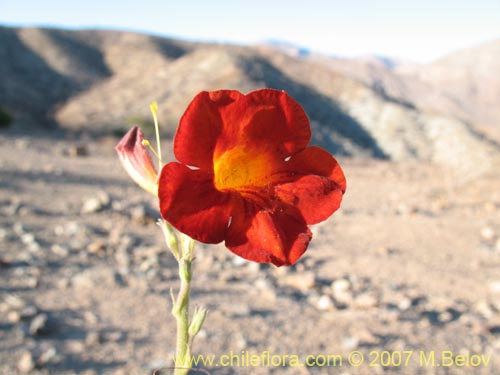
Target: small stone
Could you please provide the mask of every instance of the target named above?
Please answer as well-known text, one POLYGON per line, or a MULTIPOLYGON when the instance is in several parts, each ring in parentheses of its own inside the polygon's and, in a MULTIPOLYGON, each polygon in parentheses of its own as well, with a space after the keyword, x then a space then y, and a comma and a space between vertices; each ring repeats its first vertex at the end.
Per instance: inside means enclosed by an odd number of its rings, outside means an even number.
POLYGON ((99 318, 98 317, 94 312, 88 310, 83 313, 83 317, 84 317, 86 323, 93 326, 97 324, 99 322, 99 318))
POLYGON ((380 246, 374 250, 375 254, 383 256, 386 256, 390 254, 390 248, 384 246, 380 246))
POLYGON ((84 352, 86 348, 85 349, 85 344, 83 341, 79 340, 66 340, 65 345, 65 349, 74 354, 80 354, 84 352))
POLYGON ((495 252, 500 253, 500 238, 498 238, 495 243, 495 252))
POLYGON ((120 272, 125 273, 127 273, 130 268, 131 262, 130 256, 126 247, 121 247, 117 249, 117 250, 114 257, 120 272))
POLYGON ((39 279, 37 277, 31 276, 33 277, 29 277, 25 278, 24 283, 25 287, 28 288, 34 288, 38 287, 39 283, 39 279))
POLYGON ((16 234, 20 236, 23 234, 27 233, 27 231, 25 227, 22 223, 18 222, 17 222, 13 225, 13 229, 16 234))
POLYGON ((117 342, 124 338, 124 334, 120 331, 111 331, 113 332, 108 332, 105 336, 105 340, 111 342, 117 342))
POLYGON ((91 331, 87 333, 85 339, 85 344, 89 346, 93 346, 99 344, 100 344, 103 342, 103 338, 99 331, 91 331))
POLYGON ((249 263, 249 261, 243 258, 238 256, 234 256, 233 258, 232 256, 232 264, 237 267, 240 267, 245 265, 249 263))
POLYGON ((241 332, 237 332, 236 335, 233 336, 233 344, 236 350, 240 351, 249 346, 247 341, 241 332))
POLYGON ((16 295, 12 294, 8 294, 5 298, 5 303, 14 309, 22 309, 25 305, 25 303, 21 298, 16 295))
POLYGON ((26 245, 28 245, 34 242, 35 242, 35 238, 34 234, 30 233, 23 233, 20 238, 22 243, 26 245))
POLYGON ((66 154, 71 157, 81 157, 88 156, 89 154, 88 148, 84 145, 75 145, 70 147, 66 150, 66 154))
POLYGON ((138 223, 143 225, 148 223, 148 217, 146 207, 143 205, 137 205, 130 208, 129 211, 131 219, 138 223))
POLYGON ((110 196, 105 192, 101 191, 94 197, 88 198, 84 203, 82 207, 81 212, 85 214, 99 212, 103 210, 109 206, 111 201, 110 196))
POLYGON ((378 344, 379 340, 373 333, 368 330, 363 330, 359 332, 357 332, 357 337, 359 341, 359 345, 362 346, 373 346, 378 344))
POLYGON ((348 336, 344 338, 342 342, 342 346, 345 351, 351 351, 358 348, 359 346, 359 339, 356 337, 352 336, 348 336))
POLYGON ((11 323, 18 323, 21 319, 20 313, 17 311, 9 311, 7 314, 7 321, 11 323))
POLYGON ((63 258, 68 256, 69 252, 68 248, 64 246, 57 244, 55 244, 51 246, 51 251, 55 254, 63 258))
POLYGON ((452 321, 453 319, 453 314, 449 311, 442 311, 441 313, 440 311, 437 317, 438 322, 443 323, 448 323, 452 321))
POLYGON ((17 364, 17 366, 18 370, 22 373, 28 373, 34 370, 35 368, 35 361, 31 352, 27 351, 25 351, 21 356, 17 364))
POLYGON ((91 242, 87 247, 87 251, 92 254, 96 254, 104 252, 104 251, 106 247, 106 243, 102 240, 98 240, 91 242))
POLYGON ((0 241, 6 240, 9 236, 9 235, 8 231, 4 228, 0 228, 0 241))
POLYGON ((351 283, 346 279, 338 279, 333 282, 331 286, 334 299, 336 303, 342 307, 351 306, 353 298, 351 290, 351 283))
POLYGON ((247 266, 244 268, 252 275, 257 275, 259 272, 261 268, 260 264, 255 262, 248 262, 247 266))
POLYGON ((492 241, 494 238, 495 237, 495 233, 494 229, 488 226, 482 228, 480 233, 482 238, 487 241, 492 241))
POLYGON ((399 310, 404 311, 408 310, 412 305, 412 300, 409 298, 405 296, 399 300, 397 305, 399 310))
POLYGON ((94 285, 94 280, 93 280, 91 272, 87 270, 79 273, 72 277, 71 282, 72 286, 76 288, 77 289, 88 289, 93 287, 94 285))
POLYGON ((487 319, 491 318, 494 314, 493 310, 488 302, 483 300, 484 301, 480 301, 474 305, 474 310, 485 318, 487 319))
POLYGON ((20 319, 25 320, 31 319, 36 316, 37 312, 38 314, 38 309, 33 305, 28 305, 22 309, 19 315, 20 315, 20 319))
POLYGON ((489 287, 490 293, 495 294, 500 294, 500 280, 496 281, 494 281, 489 283, 489 287))
POLYGON ((37 366, 42 367, 46 365, 52 361, 57 357, 57 351, 54 346, 50 346, 42 352, 38 358, 37 357, 36 364, 37 366))
POLYGON ((377 298, 372 294, 370 293, 364 293, 355 297, 354 302, 354 306, 361 309, 369 309, 374 307, 377 306, 378 302, 377 298))
POLYGON ((301 272, 299 273, 292 273, 287 275, 280 279, 284 285, 292 287, 301 291, 305 293, 312 289, 315 285, 316 282, 314 273, 310 272, 301 272))
POLYGON ((43 313, 36 315, 31 322, 29 327, 29 331, 30 335, 35 336, 43 335, 43 334, 47 333, 47 328, 48 318, 47 314, 43 313))
POLYGON ((333 310, 335 306, 334 305, 332 298, 328 295, 322 295, 317 301, 316 305, 318 309, 322 311, 326 311, 333 310))

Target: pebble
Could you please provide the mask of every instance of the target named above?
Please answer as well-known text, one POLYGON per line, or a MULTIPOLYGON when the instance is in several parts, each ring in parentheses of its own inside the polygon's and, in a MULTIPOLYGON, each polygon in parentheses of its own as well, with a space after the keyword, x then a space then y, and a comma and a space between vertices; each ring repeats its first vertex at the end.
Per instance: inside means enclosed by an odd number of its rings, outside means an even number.
POLYGON ((87 199, 83 204, 81 211, 83 214, 94 213, 99 212, 105 209, 110 205, 111 200, 110 195, 103 191, 99 191, 96 196, 87 199))
POLYGON ((21 223, 20 222, 16 222, 13 226, 13 229, 16 234, 20 236, 23 234, 27 233, 26 227, 21 223))
POLYGON ((112 332, 108 332, 104 335, 103 340, 110 342, 117 342, 121 340, 125 337, 123 333, 120 331, 110 331, 112 332))
POLYGON ((91 254, 97 254, 102 253, 105 251, 106 245, 105 241, 101 240, 96 240, 87 245, 87 251, 91 254))
POLYGON ((46 365, 56 359, 58 355, 58 353, 55 347, 51 346, 42 351, 42 352, 36 361, 37 366, 41 367, 46 365))
POLYGON ((289 286, 299 290, 305 293, 312 289, 315 286, 316 282, 314 273, 310 272, 302 272, 298 273, 291 273, 286 275, 280 279, 281 283, 287 286, 289 286))
POLYGON ((4 228, 0 228, 0 241, 6 240, 9 236, 9 235, 8 231, 4 228))
POLYGON ((437 317, 438 322, 443 323, 448 323, 452 321, 453 319, 453 315, 451 312, 447 311, 443 311, 439 313, 437 317))
POLYGON ((17 311, 9 311, 7 314, 7 321, 10 323, 18 323, 21 319, 20 313, 17 311))
POLYGON ((357 337, 353 336, 346 336, 343 340, 342 342, 342 346, 345 351, 351 351, 358 348, 359 346, 359 340, 357 337))
POLYGON ((43 313, 36 315, 31 322, 29 326, 29 331, 30 335, 35 336, 46 334, 48 330, 47 328, 48 318, 47 314, 43 313))
POLYGON ((239 267, 243 266, 249 263, 251 263, 250 262, 243 258, 238 256, 236 256, 232 258, 232 261, 231 261, 234 266, 239 267))
POLYGON ((409 298, 405 296, 399 300, 397 305, 399 310, 404 311, 408 310, 412 305, 412 300, 409 298))
POLYGON ((483 301, 480 301, 474 305, 474 310, 485 318, 487 319, 491 318, 494 314, 494 312, 491 307, 489 303, 487 301, 481 300, 483 301))
POLYGON ((261 265, 260 263, 252 262, 248 262, 247 266, 244 268, 252 275, 258 275, 261 269, 261 265))
POLYGON ((23 352, 17 364, 17 366, 18 370, 22 373, 28 373, 35 369, 35 361, 31 352, 30 351, 26 351, 24 352, 23 352))
POLYGON ((126 246, 120 246, 117 250, 114 256, 116 262, 118 267, 119 271, 125 274, 129 272, 130 267, 131 263, 130 255, 129 254, 126 246))
POLYGON ((334 309, 335 307, 332 298, 328 295, 324 295, 320 296, 316 303, 317 308, 322 311, 329 311, 334 309))
POLYGON ((86 335, 85 340, 85 344, 89 346, 92 346, 100 344, 103 342, 103 338, 99 331, 89 331, 86 335))
POLYGON ((129 210, 129 212, 131 219, 139 224, 144 225, 154 221, 155 217, 156 217, 160 214, 149 212, 152 210, 148 210, 148 207, 143 204, 142 204, 131 207, 129 210))
POLYGON ((482 228, 480 233, 482 238, 487 241, 492 241, 495 237, 495 233, 494 229, 488 226, 482 228))
POLYGON ((82 157, 87 156, 89 155, 89 151, 86 145, 73 145, 67 149, 65 153, 67 156, 74 157, 82 157))
POLYGON ((380 340, 371 332, 368 330, 363 330, 359 332, 358 331, 356 335, 359 341, 359 345, 362 346, 373 346, 378 344, 380 340))
POLYGON ((54 254, 64 258, 68 256, 69 252, 68 248, 66 246, 58 245, 60 244, 55 244, 51 246, 51 250, 54 254))
POLYGON ((26 306, 20 311, 19 316, 21 320, 26 320, 31 319, 37 315, 38 311, 37 307, 33 305, 29 305, 27 306, 26 306))
POLYGON ((495 251, 498 253, 500 253, 500 239, 499 237, 496 241, 495 246, 495 251))
POLYGON ((500 280, 497 280, 489 283, 489 287, 490 293, 495 294, 500 294, 500 280))
POLYGON ((354 298, 354 306, 361 309, 369 309, 375 307, 378 303, 378 299, 371 293, 366 292, 368 293, 363 293, 359 295, 354 298))
POLYGON ((339 305, 343 307, 348 306, 352 304, 353 298, 351 288, 351 283, 346 279, 338 279, 333 282, 331 286, 332 291, 335 302, 339 305))
POLYGON ((13 294, 9 294, 4 298, 4 302, 9 306, 14 309, 21 309, 25 306, 25 302, 18 296, 13 294))

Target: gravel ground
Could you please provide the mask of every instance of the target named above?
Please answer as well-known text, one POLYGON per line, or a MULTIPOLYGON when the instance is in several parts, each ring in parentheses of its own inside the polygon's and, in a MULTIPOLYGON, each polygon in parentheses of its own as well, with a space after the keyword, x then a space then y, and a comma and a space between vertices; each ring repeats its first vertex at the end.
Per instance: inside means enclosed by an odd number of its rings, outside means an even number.
MULTIPOLYGON (((222 246, 197 245, 191 303, 206 306, 210 312, 194 347, 195 354, 246 356, 269 352, 274 361, 288 355, 285 366, 202 366, 212 375, 247 374, 499 374, 500 365, 500 172, 466 180, 458 174, 425 164, 341 159, 349 183, 342 209, 328 221, 313 227, 314 239, 305 256, 291 269, 250 263, 233 255, 222 246), (294 366, 294 357, 304 362, 309 354, 318 356, 316 366, 294 366), (364 363, 356 367, 348 362, 357 351, 364 357, 364 363), (320 355, 342 359, 323 367, 320 355), (433 352, 435 356, 434 367, 429 359, 433 352)), ((9 132, 0 135, 0 374, 151 374, 156 368, 172 366, 175 337, 174 319, 170 314, 169 289, 177 287, 176 263, 166 249, 155 221, 158 216, 155 199, 135 186, 121 168, 113 149, 116 138, 71 137, 59 134, 17 134, 9 132)))

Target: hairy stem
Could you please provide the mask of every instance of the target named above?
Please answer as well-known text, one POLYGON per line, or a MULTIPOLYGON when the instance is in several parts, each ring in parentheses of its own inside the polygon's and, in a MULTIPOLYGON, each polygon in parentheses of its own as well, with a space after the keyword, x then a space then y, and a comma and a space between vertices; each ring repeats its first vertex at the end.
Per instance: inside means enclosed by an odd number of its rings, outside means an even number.
POLYGON ((190 350, 189 321, 189 301, 191 272, 191 260, 182 258, 179 261, 180 289, 175 303, 173 307, 172 311, 177 323, 177 346, 176 348, 175 375, 187 375, 190 364, 190 359, 191 355, 190 350))

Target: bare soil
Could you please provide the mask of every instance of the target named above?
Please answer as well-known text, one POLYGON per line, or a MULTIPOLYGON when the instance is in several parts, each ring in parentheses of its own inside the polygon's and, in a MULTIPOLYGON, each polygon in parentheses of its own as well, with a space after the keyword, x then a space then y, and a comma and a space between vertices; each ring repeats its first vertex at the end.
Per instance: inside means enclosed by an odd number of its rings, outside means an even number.
MULTIPOLYGON (((201 366, 214 375, 237 374, 500 374, 500 172, 472 178, 427 164, 341 159, 349 184, 341 210, 329 220, 313 227, 314 238, 305 256, 291 269, 245 262, 221 246, 197 245, 191 304, 206 306, 210 312, 194 347, 194 353, 208 355, 243 354, 297 355, 303 362, 308 355, 341 355, 342 364, 326 366, 269 366, 247 367, 201 366), (489 359, 488 365, 447 366, 440 356, 444 350, 456 355, 478 355, 489 359), (397 353, 414 351, 407 364, 382 367, 381 352, 397 353), (363 353, 365 362, 357 368, 347 362, 352 351, 363 353), (435 366, 421 362, 421 352, 427 357, 435 351, 435 366)), ((158 216, 156 200, 132 183, 119 164, 113 148, 118 139, 81 137, 76 139, 60 134, 19 134, 5 131, 0 137, 0 374, 10 375, 21 373, 44 374, 151 374, 156 368, 172 366, 175 338, 174 318, 170 315, 169 289, 177 287, 176 262, 166 249, 155 220, 158 216)))

